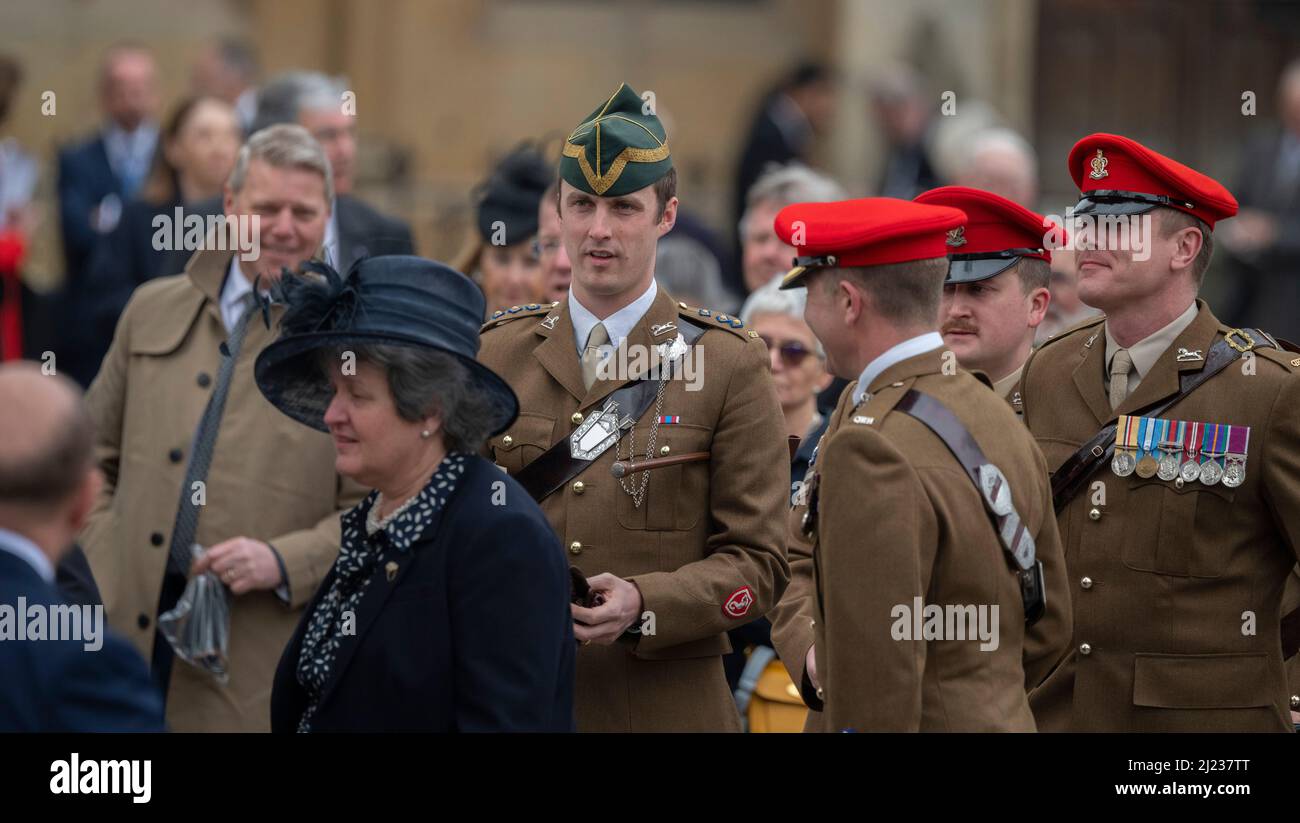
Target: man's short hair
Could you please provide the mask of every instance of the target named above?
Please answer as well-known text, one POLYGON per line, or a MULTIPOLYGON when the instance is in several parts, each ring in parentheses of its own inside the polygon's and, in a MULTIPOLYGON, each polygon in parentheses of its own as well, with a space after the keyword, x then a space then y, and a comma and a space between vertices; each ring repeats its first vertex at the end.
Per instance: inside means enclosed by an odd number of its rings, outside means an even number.
MULTIPOLYGON (((662 219, 668 203, 677 194, 677 176, 676 167, 671 167, 668 172, 652 184, 657 206, 656 223, 662 219)), ((543 197, 549 197, 553 196, 557 211, 561 211, 560 206, 562 188, 560 184, 562 179, 557 174, 556 181, 553 186, 548 187, 543 197)))
POLYGON ((327 203, 333 203, 334 189, 332 173, 328 159, 320 145, 305 128, 297 125, 280 124, 255 132, 240 149, 234 169, 229 178, 230 189, 234 192, 241 191, 247 175, 249 165, 253 159, 260 160, 275 168, 296 168, 319 173, 324 180, 327 203))
POLYGON ((948 261, 945 257, 891 264, 835 269, 822 278, 827 284, 822 288, 832 288, 840 279, 847 278, 871 296, 876 310, 883 318, 900 327, 930 326, 936 325, 943 292, 943 284, 948 272, 948 261))
POLYGON ((773 166, 763 173, 751 186, 746 194, 745 211, 739 224, 742 236, 750 214, 759 203, 771 202, 781 208, 795 203, 812 202, 827 202, 847 199, 847 193, 835 180, 800 163, 794 162, 784 166, 773 166))
POLYGON ((291 71, 275 76, 260 89, 257 96, 257 110, 251 129, 255 132, 276 124, 297 123, 303 110, 331 109, 340 110, 343 103, 343 95, 347 90, 347 82, 342 78, 329 76, 319 72, 291 71))
POLYGON ((1198 229, 1202 238, 1202 246, 1192 265, 1192 273, 1195 286, 1199 290, 1209 266, 1213 252, 1213 238, 1212 231, 1206 223, 1195 216, 1179 210, 1166 207, 1158 207, 1160 228, 1163 237, 1169 237, 1176 232, 1189 227, 1198 229))
MULTIPOLYGON (((0 502, 39 507, 56 507, 76 492, 93 463, 94 423, 81 399, 81 391, 69 383, 78 400, 56 429, 54 435, 34 450, 8 449, 9 454, 0 451, 0 502)), ((67 380, 61 377, 51 376, 44 379, 67 380)))
POLYGON ((1019 279, 1024 294, 1028 295, 1038 288, 1048 288, 1051 281, 1051 266, 1047 261, 1030 257, 1022 257, 1016 265, 1015 269, 1019 279))

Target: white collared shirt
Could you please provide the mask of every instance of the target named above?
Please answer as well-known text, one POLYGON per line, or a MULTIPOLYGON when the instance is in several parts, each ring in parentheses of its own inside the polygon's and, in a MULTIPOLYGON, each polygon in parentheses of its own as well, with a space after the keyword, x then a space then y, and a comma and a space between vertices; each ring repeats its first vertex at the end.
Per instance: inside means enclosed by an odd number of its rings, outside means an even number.
POLYGON ((568 298, 570 315, 575 335, 575 343, 578 353, 582 353, 592 329, 599 323, 603 323, 608 335, 611 348, 617 348, 647 312, 657 296, 657 285, 652 277, 649 287, 643 294, 631 303, 602 320, 580 304, 571 289, 568 298))
MULTIPOLYGON (((232 258, 229 270, 220 295, 220 309, 223 323, 228 333, 232 332, 245 311, 241 303, 245 295, 252 293, 252 286, 239 266, 239 257, 237 253, 232 258)), ((268 296, 268 290, 262 290, 262 296, 268 296)))
POLYGON ((107 124, 104 129, 103 136, 106 151, 112 170, 131 190, 127 192, 129 198, 143 181, 148 172, 158 139, 158 127, 156 123, 146 122, 139 125, 134 131, 128 132, 114 123, 107 124))
POLYGON ((34 543, 23 535, 0 527, 0 551, 6 551, 24 560, 49 584, 55 584, 55 570, 50 560, 42 550, 34 543))
POLYGON ((855 387, 852 398, 855 405, 861 403, 873 380, 890 367, 907 359, 944 346, 943 339, 937 331, 931 331, 898 343, 868 363, 861 374, 855 387))
POLYGON ((327 223, 322 245, 321 259, 341 273, 346 274, 343 262, 340 258, 339 231, 337 220, 337 198, 331 205, 330 217, 327 223))

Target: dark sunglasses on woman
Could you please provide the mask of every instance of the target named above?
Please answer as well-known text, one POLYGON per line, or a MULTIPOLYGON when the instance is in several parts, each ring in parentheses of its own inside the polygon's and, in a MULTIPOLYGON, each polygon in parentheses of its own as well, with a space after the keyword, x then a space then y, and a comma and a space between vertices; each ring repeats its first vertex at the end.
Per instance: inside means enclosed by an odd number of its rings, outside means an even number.
POLYGON ((796 368, 813 352, 796 341, 783 341, 777 342, 768 337, 760 335, 760 337, 770 350, 776 347, 783 365, 789 368, 796 368))

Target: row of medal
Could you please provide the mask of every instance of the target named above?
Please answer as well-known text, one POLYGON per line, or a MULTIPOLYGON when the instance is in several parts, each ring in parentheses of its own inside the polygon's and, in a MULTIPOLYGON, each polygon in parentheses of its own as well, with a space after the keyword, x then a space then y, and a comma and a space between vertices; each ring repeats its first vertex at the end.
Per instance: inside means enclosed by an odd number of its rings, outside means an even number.
POLYGON ((1244 481, 1250 428, 1246 426, 1181 421, 1123 415, 1118 418, 1112 470, 1117 476, 1126 477, 1135 473, 1145 479, 1155 476, 1166 481, 1181 479, 1185 483, 1198 481, 1206 485, 1221 483, 1228 487, 1239 487, 1244 481))

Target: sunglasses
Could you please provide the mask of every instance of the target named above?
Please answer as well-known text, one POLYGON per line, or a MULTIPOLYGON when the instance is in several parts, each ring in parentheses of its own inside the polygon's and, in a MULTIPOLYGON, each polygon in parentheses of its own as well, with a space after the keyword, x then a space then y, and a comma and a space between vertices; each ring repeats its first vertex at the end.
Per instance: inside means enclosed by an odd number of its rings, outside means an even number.
POLYGON ((782 364, 788 368, 796 368, 813 352, 796 341, 783 341, 779 343, 766 336, 760 335, 760 338, 770 350, 774 348, 778 351, 782 364))

